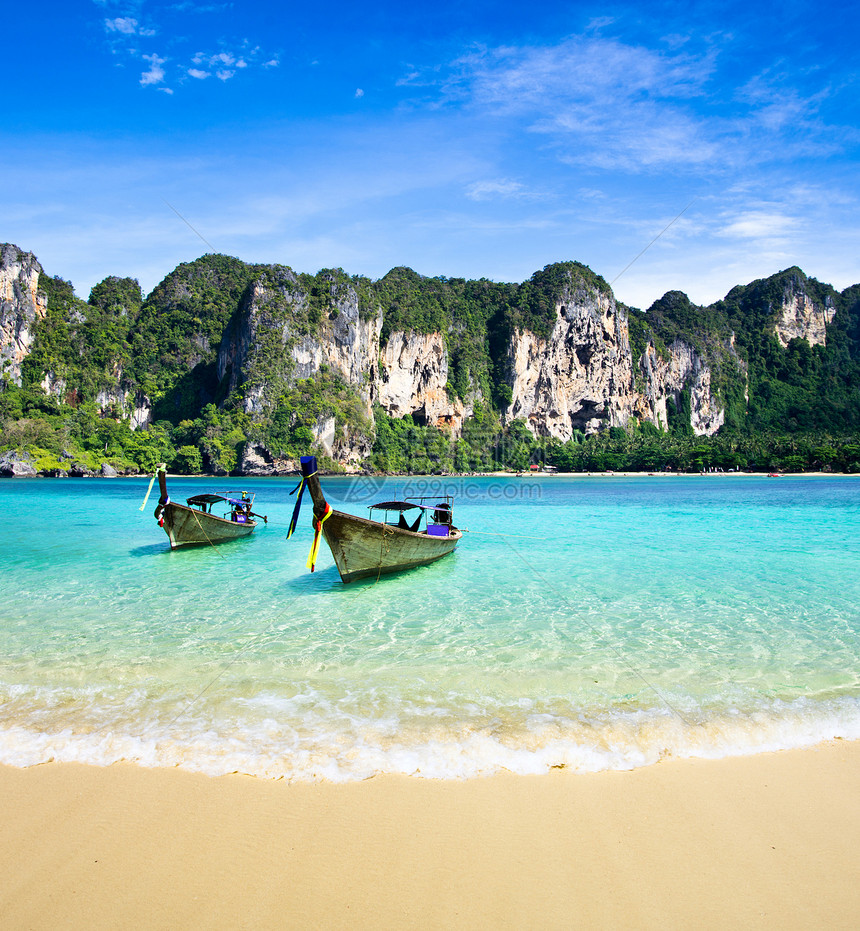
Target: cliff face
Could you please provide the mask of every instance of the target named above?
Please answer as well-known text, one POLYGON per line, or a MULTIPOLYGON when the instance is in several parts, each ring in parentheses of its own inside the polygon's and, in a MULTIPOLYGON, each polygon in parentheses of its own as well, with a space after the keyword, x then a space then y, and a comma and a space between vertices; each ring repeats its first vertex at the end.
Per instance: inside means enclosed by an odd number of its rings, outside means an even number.
POLYGON ((568 441, 575 430, 591 433, 608 426, 624 426, 633 412, 633 374, 626 313, 617 307, 613 296, 585 287, 581 282, 571 281, 561 294, 556 304, 556 322, 548 339, 543 339, 528 331, 517 330, 512 337, 508 355, 512 399, 506 414, 509 419, 524 418, 535 433, 568 441))
POLYGON ((243 389, 242 405, 247 414, 260 414, 275 403, 278 392, 293 374, 293 361, 290 351, 295 334, 295 319, 306 307, 306 297, 299 287, 295 275, 288 269, 276 268, 266 280, 258 280, 253 283, 237 312, 228 324, 220 344, 217 359, 217 375, 228 391, 243 389))
POLYGON ((37 320, 45 316, 46 296, 38 291, 39 276, 42 270, 38 261, 32 253, 24 252, 11 244, 3 244, 0 248, 0 374, 4 374, 17 385, 21 386, 21 365, 29 353, 34 337, 34 330, 37 320))
POLYGON ((328 313, 310 322, 309 296, 290 269, 281 268, 254 281, 222 340, 217 359, 217 373, 231 391, 244 387, 243 407, 247 413, 260 414, 277 403, 279 391, 299 379, 313 378, 325 367, 337 372, 345 382, 356 387, 369 413, 378 361, 378 345, 382 317, 378 314, 368 319, 361 319, 357 294, 350 288, 342 289, 332 281, 328 313))
POLYGON ((117 372, 117 387, 101 388, 96 395, 96 401, 101 411, 115 410, 123 412, 129 419, 131 429, 135 430, 145 426, 152 422, 152 402, 141 390, 131 389, 126 385, 122 371, 117 372))
POLYGON ((826 345, 826 326, 831 323, 835 315, 832 299, 828 296, 823 304, 817 303, 805 290, 799 276, 792 276, 787 283, 775 328, 777 338, 782 346, 786 347, 792 339, 799 338, 806 341, 811 345, 826 345))
MULTIPOLYGON (((382 342, 382 307, 376 306, 371 313, 361 313, 359 297, 355 288, 332 277, 315 316, 306 291, 291 270, 284 268, 255 280, 221 343, 216 370, 230 391, 242 388, 244 411, 258 415, 271 410, 286 387, 326 371, 336 373, 359 397, 366 420, 372 421, 372 406, 378 402, 390 416, 414 415, 419 422, 458 429, 471 411, 462 402, 450 400, 445 388, 448 378, 448 355, 443 335, 396 332, 382 342)), ((338 437, 334 418, 328 414, 319 419, 313 432, 327 453, 353 462, 369 452, 368 438, 353 430, 350 437, 338 437)))
POLYGON ((472 412, 472 407, 459 399, 450 397, 446 388, 449 376, 449 355, 444 336, 440 333, 423 334, 399 331, 391 334, 386 343, 380 347, 378 376, 374 386, 374 398, 390 416, 399 417, 409 414, 420 424, 431 424, 440 428, 452 430, 456 436, 460 432, 463 422, 472 412))
MULTIPOLYGON (((381 339, 383 310, 380 306, 362 314, 356 288, 331 278, 314 321, 309 296, 292 271, 284 268, 256 280, 224 336, 218 356, 218 375, 230 390, 242 389, 244 410, 259 417, 271 412, 285 390, 299 379, 316 378, 323 370, 337 373, 359 398, 368 422, 376 403, 391 417, 413 416, 418 424, 431 424, 458 436, 480 393, 477 388, 466 402, 449 392, 450 358, 445 334, 397 330, 381 339)), ((724 410, 713 394, 709 365, 692 347, 675 339, 662 359, 651 345, 641 360, 634 360, 629 337, 627 311, 617 305, 613 296, 572 273, 555 300, 555 321, 547 338, 523 328, 515 328, 509 340, 504 366, 512 398, 504 414, 506 420, 523 419, 535 434, 567 441, 577 431, 589 434, 611 426, 624 427, 633 416, 667 428, 667 400, 677 403, 681 392, 689 389, 694 432, 713 435, 724 422, 724 410)), ((340 428, 334 415, 324 412, 311 429, 326 453, 348 464, 356 464, 369 453, 367 431, 340 428)))
MULTIPOLYGON (((217 355, 216 369, 222 395, 239 391, 243 410, 258 419, 271 415, 286 392, 301 379, 314 379, 324 372, 335 373, 358 400, 365 426, 345 423, 329 410, 322 410, 310 430, 325 452, 345 464, 357 464, 369 454, 373 405, 378 404, 393 418, 411 414, 419 424, 431 424, 458 436, 481 394, 476 386, 465 401, 449 392, 450 360, 446 334, 396 330, 382 340, 383 307, 363 308, 355 288, 333 274, 313 307, 307 287, 287 267, 272 267, 253 281, 224 331, 217 355)), ((678 339, 670 345, 668 360, 649 347, 641 360, 634 360, 629 338, 627 313, 608 290, 599 290, 572 272, 555 299, 553 327, 546 338, 524 328, 513 329, 504 363, 512 398, 504 414, 506 421, 523 418, 535 434, 568 441, 576 430, 589 434, 613 426, 624 427, 633 416, 667 427, 667 399, 676 399, 685 387, 690 389, 693 429, 698 433, 714 433, 723 422, 723 412, 712 393, 709 365, 689 346, 678 339)), ((11 247, 4 250, 4 348, 7 368, 20 383, 20 365, 32 340, 32 324, 44 309, 44 297, 37 294, 39 263, 11 247)), ((102 386, 95 400, 103 410, 119 409, 130 415, 134 429, 151 421, 152 403, 141 391, 129 389, 118 369, 115 388, 102 386)), ((60 399, 75 387, 47 372, 43 388, 60 399)))
POLYGON ((648 346, 639 363, 645 378, 645 388, 636 400, 640 418, 649 421, 665 431, 669 426, 667 404, 668 399, 677 406, 681 391, 690 389, 691 426, 696 435, 714 435, 725 422, 725 408, 717 400, 712 392, 712 376, 710 368, 693 348, 680 340, 675 340, 669 348, 669 359, 659 357, 653 345, 648 346))
POLYGON ((691 426, 697 435, 713 435, 725 421, 725 409, 712 392, 712 373, 706 360, 690 345, 676 338, 661 357, 650 343, 641 357, 635 360, 630 344, 627 312, 617 306, 611 293, 602 292, 573 277, 556 303, 556 322, 549 339, 542 339, 528 331, 517 331, 511 340, 508 361, 513 398, 507 410, 507 419, 524 418, 535 433, 566 441, 577 431, 588 434, 610 427, 625 427, 632 416, 665 430, 668 426, 667 400, 677 405, 682 391, 690 390, 691 426))

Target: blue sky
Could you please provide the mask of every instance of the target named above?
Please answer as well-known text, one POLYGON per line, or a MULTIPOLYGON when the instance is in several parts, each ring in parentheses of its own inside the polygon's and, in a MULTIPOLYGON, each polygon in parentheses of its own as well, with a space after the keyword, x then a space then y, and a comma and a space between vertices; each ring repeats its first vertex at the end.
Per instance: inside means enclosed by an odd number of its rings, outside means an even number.
POLYGON ((860 17, 857 4, 797 2, 468 2, 293 3, 120 0, 37 2, 4 10, 2 115, 0 122, 0 237, 36 254, 47 272, 70 279, 81 296, 107 275, 137 277, 146 292, 178 265, 211 250, 309 272, 332 266, 376 279, 400 264, 426 274, 520 282, 551 261, 580 260, 611 282, 618 299, 644 309, 668 290, 683 290, 698 304, 722 298, 730 288, 794 265, 839 289, 860 281, 860 66, 857 51, 860 17))

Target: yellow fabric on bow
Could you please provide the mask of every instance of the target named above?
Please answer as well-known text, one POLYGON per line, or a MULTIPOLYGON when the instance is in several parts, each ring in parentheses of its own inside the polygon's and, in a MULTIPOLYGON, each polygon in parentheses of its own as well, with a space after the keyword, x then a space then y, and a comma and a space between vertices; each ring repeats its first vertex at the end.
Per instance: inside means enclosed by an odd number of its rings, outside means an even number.
POLYGON ((319 549, 322 525, 333 512, 330 506, 326 502, 326 510, 321 520, 314 520, 313 524, 315 533, 306 566, 313 572, 315 571, 315 565, 319 549))

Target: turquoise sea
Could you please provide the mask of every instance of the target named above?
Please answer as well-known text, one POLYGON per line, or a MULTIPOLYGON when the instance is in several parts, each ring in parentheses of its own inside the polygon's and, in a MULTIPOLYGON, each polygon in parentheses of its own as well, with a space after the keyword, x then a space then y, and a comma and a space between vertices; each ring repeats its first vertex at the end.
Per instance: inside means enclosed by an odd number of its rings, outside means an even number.
POLYGON ((635 768, 669 757, 715 757, 810 745, 824 739, 860 737, 860 478, 689 475, 324 480, 332 505, 362 515, 369 501, 423 493, 455 493, 455 523, 468 530, 455 554, 427 568, 343 586, 324 543, 313 575, 304 568, 312 536, 309 500, 292 540, 285 540, 296 479, 170 479, 175 501, 202 491, 252 491, 270 522, 245 541, 173 551, 152 516, 158 488, 140 512, 149 479, 11 479, 0 482, 3 527, 0 551, 0 762, 23 767, 51 760, 107 765, 120 760, 220 774, 235 771, 291 780, 359 780, 381 772, 456 779, 499 772, 540 773, 559 767, 580 771, 635 768))

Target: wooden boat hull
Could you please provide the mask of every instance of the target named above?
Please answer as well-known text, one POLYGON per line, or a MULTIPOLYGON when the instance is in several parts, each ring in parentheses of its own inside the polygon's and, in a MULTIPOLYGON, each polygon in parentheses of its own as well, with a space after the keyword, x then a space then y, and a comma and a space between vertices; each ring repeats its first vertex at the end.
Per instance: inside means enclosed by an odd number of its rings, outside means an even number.
POLYGON ((322 524, 322 533, 332 553, 342 581, 348 583, 361 578, 376 577, 429 564, 452 553, 463 533, 453 527, 447 537, 435 537, 422 532, 415 532, 333 510, 322 524))
POLYGON ((163 527, 170 541, 171 548, 193 544, 215 544, 244 537, 250 535, 256 527, 256 521, 249 521, 242 523, 236 522, 203 512, 198 509, 170 502, 162 508, 163 527))

